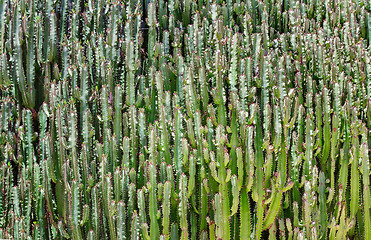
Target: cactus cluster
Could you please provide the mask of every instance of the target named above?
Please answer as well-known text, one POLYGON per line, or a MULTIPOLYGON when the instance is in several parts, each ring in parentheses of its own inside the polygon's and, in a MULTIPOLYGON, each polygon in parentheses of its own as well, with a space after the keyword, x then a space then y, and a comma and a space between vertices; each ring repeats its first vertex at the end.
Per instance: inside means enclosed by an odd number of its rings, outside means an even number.
POLYGON ((371 239, 370 205, 371 91, 371 2, 366 0, 213 0, 130 0, 122 1, 88 0, 0 0, 0 239, 204 239, 371 239))

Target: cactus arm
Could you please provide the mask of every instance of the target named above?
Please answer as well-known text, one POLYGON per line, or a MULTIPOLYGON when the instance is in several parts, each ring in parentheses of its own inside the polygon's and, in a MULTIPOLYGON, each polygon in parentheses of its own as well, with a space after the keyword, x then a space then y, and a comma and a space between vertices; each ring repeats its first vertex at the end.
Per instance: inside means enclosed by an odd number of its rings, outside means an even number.
POLYGON ((362 169, 363 189, 364 211, 364 225, 365 229, 364 238, 366 239, 370 239, 371 237, 371 231, 370 212, 371 201, 370 198, 370 188, 369 190, 370 185, 369 176, 370 176, 369 157, 368 152, 369 152, 366 141, 364 141, 361 145, 361 149, 362 165, 362 169))
POLYGON ((255 119, 256 121, 255 130, 256 132, 254 146, 255 146, 256 164, 256 186, 258 194, 257 207, 257 216, 256 235, 256 239, 258 240, 261 238, 261 234, 263 226, 263 215, 264 211, 263 204, 264 188, 263 184, 264 182, 263 169, 263 165, 264 161, 262 145, 263 145, 263 139, 261 125, 261 120, 259 116, 259 112, 257 110, 255 119))

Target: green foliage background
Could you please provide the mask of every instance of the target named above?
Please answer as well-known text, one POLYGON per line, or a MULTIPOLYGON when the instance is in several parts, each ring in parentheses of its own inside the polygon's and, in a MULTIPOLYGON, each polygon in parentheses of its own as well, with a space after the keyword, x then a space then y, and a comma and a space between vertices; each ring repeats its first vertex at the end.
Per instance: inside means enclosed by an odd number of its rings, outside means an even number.
POLYGON ((366 0, 226 0, 142 0, 115 1, 93 0, 0 0, 0 239, 316 239, 371 239, 370 203, 371 95, 371 2, 366 0))

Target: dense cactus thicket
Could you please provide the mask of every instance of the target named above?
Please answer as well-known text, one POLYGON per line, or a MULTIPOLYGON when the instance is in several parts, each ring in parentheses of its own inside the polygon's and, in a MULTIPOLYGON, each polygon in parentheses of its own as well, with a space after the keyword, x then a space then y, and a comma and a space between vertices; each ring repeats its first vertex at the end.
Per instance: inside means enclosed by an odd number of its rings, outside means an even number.
POLYGON ((137 0, 116 1, 95 0, 0 0, 0 239, 203 239, 371 239, 370 205, 371 93, 371 2, 364 0, 137 0))

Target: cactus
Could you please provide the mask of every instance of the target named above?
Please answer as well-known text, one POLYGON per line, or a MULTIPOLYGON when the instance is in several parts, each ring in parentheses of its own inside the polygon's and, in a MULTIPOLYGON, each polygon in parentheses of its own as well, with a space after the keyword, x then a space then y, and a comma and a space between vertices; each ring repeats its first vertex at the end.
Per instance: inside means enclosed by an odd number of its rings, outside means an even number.
POLYGON ((370 185, 368 175, 369 177, 369 165, 367 159, 369 159, 368 155, 367 144, 367 139, 366 141, 364 137, 363 139, 360 151, 361 151, 362 163, 363 186, 363 190, 364 210, 364 227, 365 229, 364 236, 366 239, 370 236, 371 232, 370 225, 370 211, 369 209, 370 205, 369 200, 370 192, 368 186, 370 185))
POLYGON ((0 190, 0 238, 29 239, 259 239, 335 239, 339 238, 370 239, 369 166, 371 102, 370 34, 370 7, 367 1, 344 1, 339 5, 327 0, 324 5, 317 1, 250 1, 158 0, 117 2, 93 1, 16 1, 0 0, 0 190))
POLYGON ((79 193, 79 189, 78 182, 74 180, 73 179, 72 186, 72 207, 71 212, 72 210, 72 216, 73 236, 74 239, 82 239, 81 231, 80 226, 80 213, 79 200, 80 202, 79 193))
POLYGON ((171 189, 171 185, 169 181, 166 181, 164 185, 163 206, 162 204, 162 208, 163 216, 162 224, 163 230, 163 234, 165 237, 169 236, 170 217, 170 205, 171 189))
POLYGON ((186 191, 187 179, 186 175, 182 174, 180 178, 179 187, 179 194, 180 198, 179 207, 180 227, 181 231, 181 235, 180 239, 188 239, 188 230, 187 211, 187 206, 188 200, 186 195, 186 191))
POLYGON ((264 192, 263 185, 263 160, 264 162, 263 155, 263 147, 262 149, 263 140, 261 124, 259 115, 256 113, 255 121, 256 123, 255 129, 256 133, 254 141, 255 150, 256 154, 256 177, 257 201, 257 214, 256 235, 256 239, 260 239, 263 226, 263 210, 264 212, 263 203, 263 194, 264 196, 263 190, 264 192))
POLYGON ((150 183, 149 188, 150 194, 149 207, 150 223, 151 221, 150 228, 150 237, 153 239, 158 239, 160 235, 159 234, 159 228, 157 220, 157 207, 156 186, 157 188, 156 179, 156 172, 155 165, 151 164, 150 163, 149 168, 150 183))

